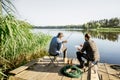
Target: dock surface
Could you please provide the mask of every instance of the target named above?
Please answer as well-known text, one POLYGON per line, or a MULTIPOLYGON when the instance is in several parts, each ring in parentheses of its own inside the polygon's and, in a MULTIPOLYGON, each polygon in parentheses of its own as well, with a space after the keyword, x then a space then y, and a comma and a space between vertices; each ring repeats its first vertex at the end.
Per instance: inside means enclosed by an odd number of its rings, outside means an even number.
MULTIPOLYGON (((47 56, 43 57, 45 58, 40 58, 39 60, 33 61, 34 62, 30 63, 29 62, 30 66, 29 65, 25 65, 18 68, 12 71, 9 72, 15 75, 10 76, 9 79, 10 80, 120 80, 120 70, 111 69, 113 68, 109 67, 112 65, 105 63, 98 63, 98 65, 96 65, 97 69, 97 72, 94 71, 96 70, 95 66, 91 68, 91 79, 88 79, 88 75, 89 75, 86 67, 86 69, 82 69, 80 70, 84 73, 78 78, 73 78, 67 77, 61 74, 60 71, 61 68, 66 65, 63 60, 63 58, 58 57, 57 59, 59 63, 58 62, 58 66, 56 66, 53 64, 49 64, 50 62, 50 58, 47 56)), ((77 59, 73 59, 73 65, 79 64, 78 60, 77 59)), ((57 64, 56 62, 55 64, 57 64)))

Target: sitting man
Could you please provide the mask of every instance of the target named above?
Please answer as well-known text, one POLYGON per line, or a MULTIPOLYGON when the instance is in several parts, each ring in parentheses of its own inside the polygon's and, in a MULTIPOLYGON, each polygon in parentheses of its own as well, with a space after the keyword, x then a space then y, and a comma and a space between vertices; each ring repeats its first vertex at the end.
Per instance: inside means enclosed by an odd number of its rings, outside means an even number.
POLYGON ((83 62, 82 57, 86 59, 87 59, 87 64, 86 64, 88 67, 89 61, 96 61, 94 62, 99 61, 100 57, 99 56, 99 52, 97 47, 94 41, 92 40, 90 40, 90 35, 89 34, 85 34, 85 41, 83 45, 82 44, 82 49, 80 49, 78 48, 79 51, 75 54, 77 54, 77 59, 78 59, 80 63, 79 67, 82 68, 84 67, 84 60, 83 62), (86 51, 86 53, 83 52, 86 51))
POLYGON ((62 40, 63 36, 64 38, 63 33, 59 32, 61 33, 58 33, 58 35, 52 38, 51 42, 50 43, 49 50, 49 54, 52 56, 57 56, 62 53, 64 53, 65 56, 65 54, 67 49, 63 44, 63 43, 67 43, 66 39, 65 41, 62 40))

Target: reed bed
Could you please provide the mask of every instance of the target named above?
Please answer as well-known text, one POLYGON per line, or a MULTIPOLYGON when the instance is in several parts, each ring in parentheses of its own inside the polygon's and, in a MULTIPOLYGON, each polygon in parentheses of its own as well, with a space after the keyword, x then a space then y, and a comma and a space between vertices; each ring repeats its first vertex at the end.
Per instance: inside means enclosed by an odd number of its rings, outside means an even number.
POLYGON ((46 50, 45 49, 46 45, 48 44, 49 40, 51 37, 48 35, 42 34, 44 33, 35 34, 31 33, 30 30, 33 27, 28 23, 23 21, 17 20, 14 16, 10 15, 8 16, 0 16, 0 78, 1 80, 6 78, 6 80, 8 76, 8 72, 11 70, 24 64, 32 59, 38 58, 43 56, 47 54, 46 50))

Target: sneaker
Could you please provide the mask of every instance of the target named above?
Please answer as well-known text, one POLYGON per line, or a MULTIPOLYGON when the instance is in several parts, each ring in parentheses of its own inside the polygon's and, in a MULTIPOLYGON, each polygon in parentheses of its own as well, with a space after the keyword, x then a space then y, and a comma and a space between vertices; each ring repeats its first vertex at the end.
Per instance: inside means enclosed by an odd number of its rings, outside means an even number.
POLYGON ((87 63, 83 64, 87 67, 89 66, 89 63, 87 63))
POLYGON ((81 65, 78 67, 82 69, 82 68, 85 66, 81 65))
POLYGON ((84 66, 82 65, 78 65, 76 66, 82 69, 84 66))

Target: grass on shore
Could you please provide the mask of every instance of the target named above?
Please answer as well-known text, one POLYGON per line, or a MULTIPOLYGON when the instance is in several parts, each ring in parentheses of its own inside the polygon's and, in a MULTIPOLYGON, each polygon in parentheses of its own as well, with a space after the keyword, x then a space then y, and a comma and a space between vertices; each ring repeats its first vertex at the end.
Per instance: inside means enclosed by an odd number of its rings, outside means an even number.
POLYGON ((8 72, 13 69, 22 65, 33 59, 35 59, 43 56, 47 54, 46 49, 45 50, 47 43, 48 45, 49 39, 52 38, 48 35, 42 34, 44 33, 35 34, 31 33, 30 30, 32 27, 29 23, 22 21, 18 20, 13 16, 0 16, 0 78, 1 80, 4 79, 4 80, 8 78, 8 72))

